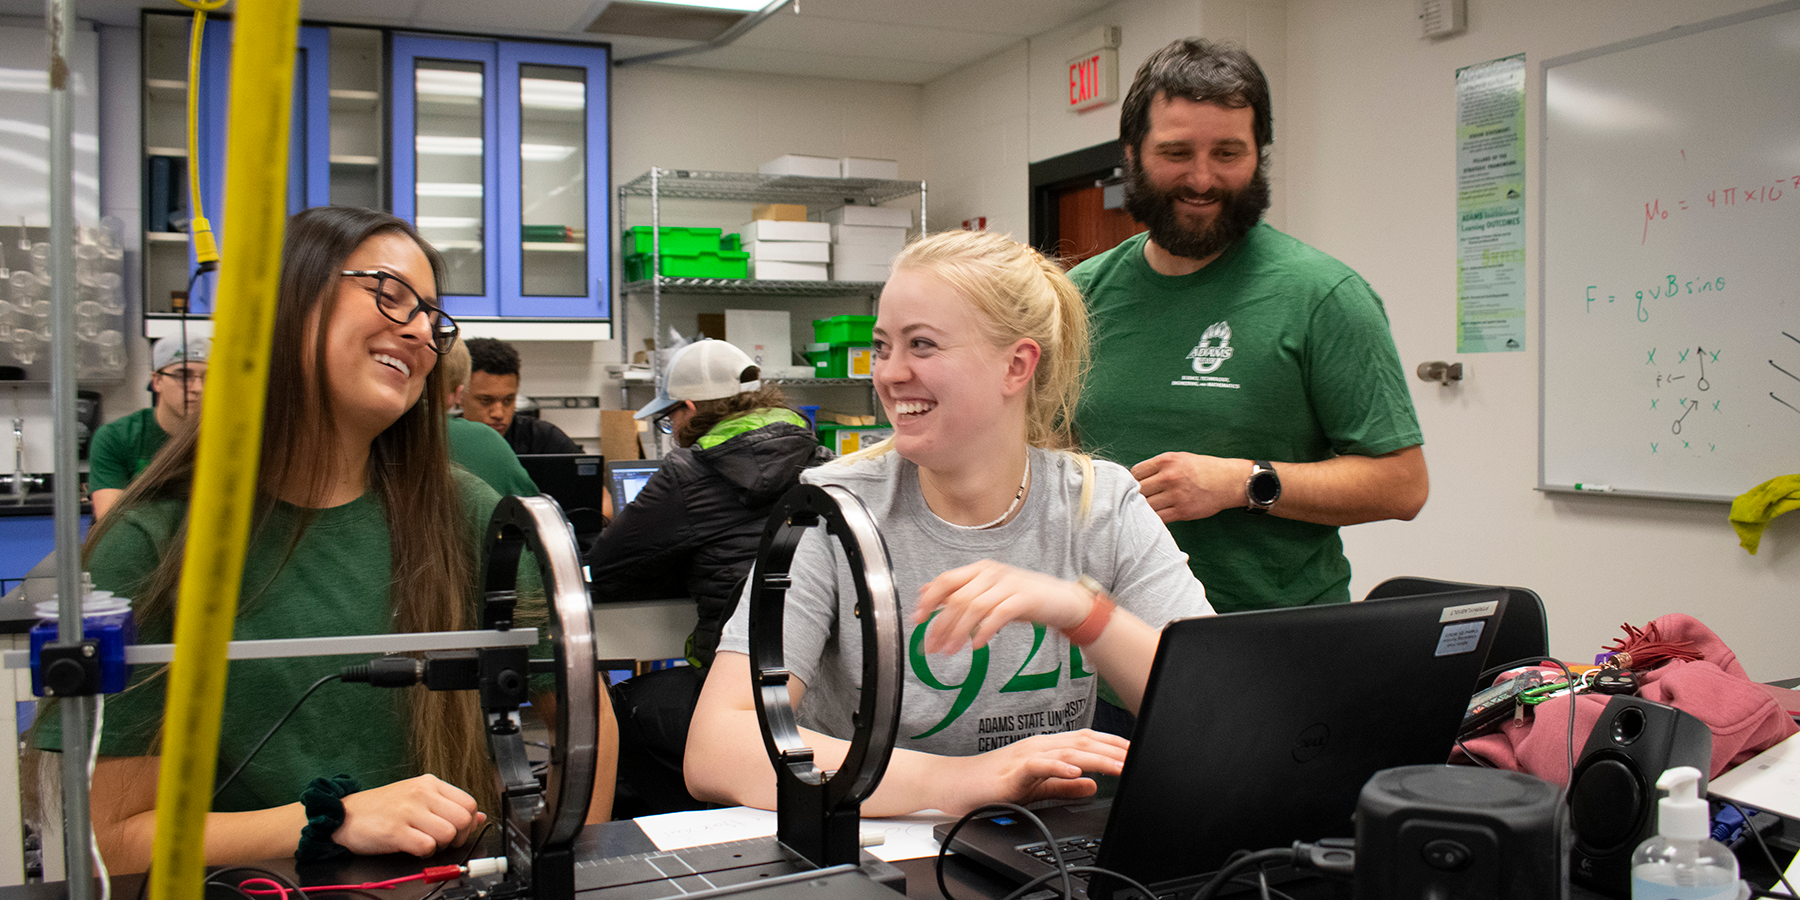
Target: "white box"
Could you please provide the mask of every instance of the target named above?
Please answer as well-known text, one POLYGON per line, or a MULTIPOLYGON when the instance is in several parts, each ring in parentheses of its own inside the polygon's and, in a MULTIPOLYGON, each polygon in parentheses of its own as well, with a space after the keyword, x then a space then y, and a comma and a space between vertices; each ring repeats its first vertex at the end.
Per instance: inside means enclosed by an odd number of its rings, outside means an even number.
POLYGON ((907 229, 882 226, 852 225, 829 225, 832 244, 840 247, 848 245, 862 245, 888 249, 891 253, 898 254, 906 245, 907 229))
POLYGON ((736 230, 745 244, 760 241, 800 241, 827 242, 833 239, 832 226, 822 222, 800 222, 769 220, 757 220, 742 225, 736 230))
POLYGON ((840 159, 790 154, 762 164, 759 168, 760 174, 771 175, 792 175, 812 177, 837 178, 841 177, 842 164, 840 159))
POLYGON ((730 342, 751 358, 758 366, 763 368, 786 367, 792 364, 790 316, 787 310, 755 310, 725 309, 726 333, 730 342))
POLYGON ((843 157, 840 162, 841 177, 846 178, 897 180, 899 176, 898 163, 894 160, 848 157, 843 157))
POLYGON ((828 242, 758 240, 744 243, 742 248, 751 252, 753 260, 807 263, 827 263, 831 261, 831 246, 828 242))
MULTIPOLYGON (((829 281, 829 266, 822 262, 793 262, 752 259, 749 261, 750 278, 760 280, 815 281, 829 281)), ((727 335, 732 335, 728 325, 727 335)))
POLYGON ((841 244, 836 247, 835 261, 842 266, 862 267, 867 266, 877 266, 885 269, 890 266, 897 253, 886 248, 865 244, 841 244))
POLYGON ((862 206, 845 206, 824 210, 823 220, 836 225, 897 227, 903 229, 910 228, 913 224, 913 212, 910 208, 862 206))
POLYGON ((835 281, 858 282, 886 282, 890 276, 890 266, 883 264, 876 264, 850 265, 838 263, 833 265, 833 277, 835 281))

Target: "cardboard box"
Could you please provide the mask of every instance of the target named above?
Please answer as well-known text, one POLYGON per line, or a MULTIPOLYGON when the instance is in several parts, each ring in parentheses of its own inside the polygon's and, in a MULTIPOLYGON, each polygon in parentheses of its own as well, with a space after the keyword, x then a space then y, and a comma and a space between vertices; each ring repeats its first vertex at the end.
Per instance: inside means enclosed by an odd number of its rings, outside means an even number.
POLYGON ((844 206, 824 210, 823 221, 838 225, 899 227, 903 229, 910 228, 913 224, 913 210, 906 208, 866 206, 844 206))
POLYGON ((634 419, 634 410, 600 410, 600 445, 602 455, 609 460, 626 460, 643 458, 638 438, 638 422, 634 419))
POLYGON ((796 221, 807 221, 807 207, 803 204, 786 204, 773 203, 753 205, 751 220, 796 221))
POLYGON ((792 350, 789 312, 785 310, 742 310, 726 309, 726 332, 732 336, 730 342, 751 358, 760 368, 788 367, 793 359, 792 350))
POLYGON ((759 168, 760 173, 766 175, 785 175, 830 178, 841 178, 842 164, 840 158, 831 158, 790 154, 762 164, 759 168))
POLYGON ((746 223, 735 230, 745 245, 760 241, 797 241, 828 242, 833 240, 832 225, 820 222, 801 222, 762 220, 746 223))
POLYGON ((899 178, 898 162, 894 160, 867 158, 845 157, 840 160, 841 177, 850 178, 895 180, 899 178))
POLYGON ((888 265, 850 265, 839 263, 833 265, 832 275, 834 280, 842 282, 886 282, 892 273, 888 265))
POLYGON ((905 246, 908 232, 903 228, 881 226, 829 225, 832 243, 841 246, 854 244, 886 249, 892 254, 898 254, 905 246))
POLYGON ((696 317, 696 327, 699 334, 709 338, 720 340, 728 340, 725 316, 721 313, 698 313, 696 317))
POLYGON ((750 267, 750 278, 758 280, 812 281, 826 281, 830 280, 828 263, 819 262, 792 262, 772 260, 752 260, 750 267))
POLYGON ((827 263, 831 261, 831 245, 827 242, 797 241, 773 241, 761 240, 748 243, 744 248, 752 253, 752 266, 758 261, 798 262, 803 263, 827 263))
POLYGON ((885 269, 891 265, 896 253, 886 248, 867 244, 842 244, 837 246, 834 261, 842 266, 855 267, 864 267, 873 266, 885 269))

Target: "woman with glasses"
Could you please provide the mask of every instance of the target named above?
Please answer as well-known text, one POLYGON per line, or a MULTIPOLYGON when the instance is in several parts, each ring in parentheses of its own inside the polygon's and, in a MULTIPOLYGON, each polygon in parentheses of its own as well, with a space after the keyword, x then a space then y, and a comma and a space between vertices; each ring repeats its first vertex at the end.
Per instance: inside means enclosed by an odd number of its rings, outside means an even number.
MULTIPOLYGON (((284 247, 253 522, 234 637, 239 640, 466 629, 478 623, 480 540, 499 495, 447 461, 443 386, 437 360, 457 337, 457 326, 436 304, 444 263, 404 220, 366 209, 322 207, 291 218, 284 247)), ((476 698, 470 693, 327 685, 304 701, 237 777, 217 792, 206 825, 206 862, 221 865, 293 854, 307 860, 345 853, 428 855, 469 840, 497 807, 476 698)), ((173 439, 90 534, 84 553, 96 586, 133 599, 143 642, 170 640, 198 435, 192 430, 173 439)), ((113 873, 144 870, 154 837, 158 751, 166 670, 139 667, 127 692, 107 698, 92 792, 92 821, 103 855, 113 873)), ((229 671, 218 770, 221 779, 244 763, 259 739, 319 680, 349 662, 341 657, 234 661, 229 671)), ((613 774, 612 715, 601 692, 599 766, 590 820, 609 819, 613 774)), ((40 747, 60 750, 60 723, 49 715, 35 738, 40 747)), ((543 613, 540 596, 521 611, 543 613)))

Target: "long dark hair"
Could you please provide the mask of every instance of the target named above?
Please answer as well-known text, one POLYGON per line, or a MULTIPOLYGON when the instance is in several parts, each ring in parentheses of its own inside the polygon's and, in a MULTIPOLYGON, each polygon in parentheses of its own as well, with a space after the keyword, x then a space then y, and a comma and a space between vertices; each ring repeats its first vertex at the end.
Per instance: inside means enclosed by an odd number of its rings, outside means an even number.
MULTIPOLYGON (((441 256, 406 221, 371 209, 317 207, 292 216, 287 227, 271 351, 253 533, 266 528, 278 497, 292 501, 304 511, 287 545, 290 555, 311 519, 305 511, 321 502, 338 476, 335 448, 340 433, 327 383, 327 326, 337 307, 339 276, 347 258, 368 239, 385 233, 401 233, 416 243, 429 260, 439 288, 447 275, 441 256), (316 321, 312 341, 306 341, 309 323, 316 321)), ((380 505, 391 536, 390 602, 397 631, 453 631, 471 626, 478 565, 469 520, 448 464, 442 370, 434 365, 419 401, 372 441, 366 475, 367 490, 380 505), (452 596, 469 602, 443 602, 452 596)), ((492 812, 496 796, 480 733, 480 719, 472 693, 413 690, 410 700, 409 749, 415 766, 467 790, 492 812)), ((94 525, 83 552, 89 555, 127 510, 148 500, 190 498, 198 429, 188 428, 174 436, 120 498, 117 509, 94 525)), ((134 604, 141 621, 173 618, 187 526, 185 516, 134 604)), ((264 585, 246 585, 240 611, 254 602, 264 585)))

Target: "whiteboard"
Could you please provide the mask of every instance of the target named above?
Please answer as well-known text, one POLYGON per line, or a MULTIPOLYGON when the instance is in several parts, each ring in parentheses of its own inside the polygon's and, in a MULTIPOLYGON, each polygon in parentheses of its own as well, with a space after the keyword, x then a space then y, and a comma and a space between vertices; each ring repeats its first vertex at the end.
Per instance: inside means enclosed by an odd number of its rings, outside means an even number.
POLYGON ((1614 494, 1725 501, 1772 477, 1800 472, 1800 1, 1776 5, 1542 63, 1540 216, 1540 490, 1601 487, 1614 494))

